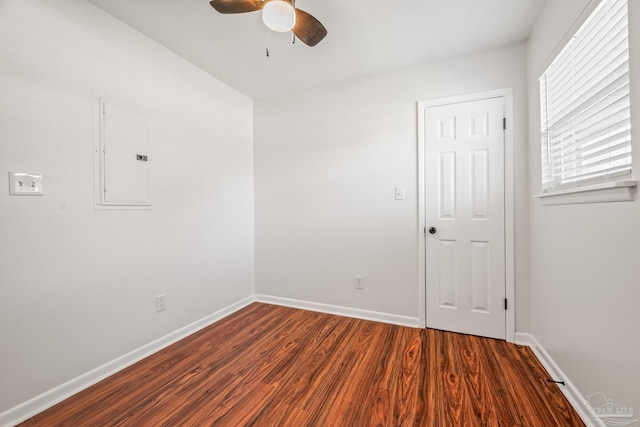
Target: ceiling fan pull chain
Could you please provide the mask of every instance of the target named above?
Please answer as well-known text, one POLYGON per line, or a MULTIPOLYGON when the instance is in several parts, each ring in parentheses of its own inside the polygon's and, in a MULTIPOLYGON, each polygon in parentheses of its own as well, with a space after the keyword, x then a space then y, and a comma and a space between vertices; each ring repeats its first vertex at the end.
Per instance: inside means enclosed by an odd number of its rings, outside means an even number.
MULTIPOLYGON (((296 36, 292 29, 291 33, 292 37, 292 44, 295 44, 296 38, 296 36)), ((295 0, 292 0, 292 4, 295 11, 295 0)), ((294 26, 295 28, 295 23, 294 26)))
POLYGON ((270 56, 269 49, 269 31, 267 30, 265 34, 266 34, 266 39, 265 37, 266 45, 266 57, 268 58, 270 56))

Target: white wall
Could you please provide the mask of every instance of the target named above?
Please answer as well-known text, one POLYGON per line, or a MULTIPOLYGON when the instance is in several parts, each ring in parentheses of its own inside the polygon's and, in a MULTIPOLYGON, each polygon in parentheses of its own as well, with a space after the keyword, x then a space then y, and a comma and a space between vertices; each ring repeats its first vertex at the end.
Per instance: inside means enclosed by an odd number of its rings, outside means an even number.
POLYGON ((527 193, 525 44, 515 44, 498 49, 436 62, 278 97, 256 100, 254 104, 254 132, 256 228, 256 293, 419 318, 418 284, 417 157, 417 122, 416 103, 420 101, 507 87, 514 87, 515 114, 517 269, 517 327, 522 330, 528 329, 528 290, 527 193), (403 201, 394 201, 394 187, 398 185, 406 186, 407 198, 403 201), (359 273, 367 276, 365 290, 355 290, 353 277, 359 273))
MULTIPOLYGON (((640 201, 632 202, 544 207, 535 199, 530 204, 530 253, 532 333, 584 396, 598 392, 628 407, 640 410, 640 344, 637 329, 640 324, 640 264, 637 257, 640 252, 640 201)), ((530 162, 530 191, 532 195, 541 192, 539 112, 537 80, 552 52, 589 2, 585 0, 548 0, 529 40, 528 60, 530 162)), ((632 59, 632 123, 640 123, 640 59, 640 4, 635 0, 629 0, 632 59)), ((640 141, 634 126, 633 151, 640 154, 640 141)), ((640 171, 640 155, 634 155, 634 176, 640 171)))
POLYGON ((2 0, 0 10, 0 413, 13 406, 254 293, 253 241, 252 101, 82 0, 2 0), (93 206, 92 97, 96 92, 138 106, 151 114, 150 135, 153 143, 153 211, 94 211, 93 206), (45 197, 8 196, 8 170, 43 173, 45 197), (168 293, 168 310, 155 314, 155 296, 162 292, 168 293))

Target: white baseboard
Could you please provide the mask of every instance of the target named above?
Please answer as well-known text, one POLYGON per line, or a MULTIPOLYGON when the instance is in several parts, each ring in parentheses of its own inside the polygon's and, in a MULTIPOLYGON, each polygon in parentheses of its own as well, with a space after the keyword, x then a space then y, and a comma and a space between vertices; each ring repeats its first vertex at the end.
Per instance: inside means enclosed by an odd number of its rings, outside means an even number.
POLYGON ((331 314, 361 319, 416 328, 420 328, 420 319, 416 317, 412 317, 396 315, 385 313, 332 305, 292 299, 265 295, 255 294, 255 301, 271 304, 331 314))
POLYGON ((537 340, 533 335, 526 333, 516 332, 516 344, 521 345, 529 346, 533 351, 543 366, 547 371, 553 380, 560 381, 564 381, 564 385, 558 384, 560 389, 586 425, 589 427, 606 427, 603 421, 599 419, 589 406, 585 405, 585 397, 566 376, 551 356, 537 340))
POLYGON ((0 414, 0 426, 10 427, 24 421, 52 406, 125 368, 202 329, 254 302, 253 295, 226 307, 212 314, 168 334, 160 338, 73 379, 0 414))

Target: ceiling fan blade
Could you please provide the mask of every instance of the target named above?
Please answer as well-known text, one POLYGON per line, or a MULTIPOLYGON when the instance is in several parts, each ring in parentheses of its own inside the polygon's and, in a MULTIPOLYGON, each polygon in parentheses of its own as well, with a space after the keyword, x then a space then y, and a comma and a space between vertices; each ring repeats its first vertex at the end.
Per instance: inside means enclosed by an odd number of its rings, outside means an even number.
POLYGON ((293 30, 292 30, 296 37, 309 46, 314 46, 320 42, 327 34, 327 30, 316 18, 300 9, 296 9, 296 22, 293 30))
POLYGON ((214 0, 209 3, 214 9, 220 13, 225 14, 241 13, 257 11, 262 9, 265 3, 261 0, 214 0))

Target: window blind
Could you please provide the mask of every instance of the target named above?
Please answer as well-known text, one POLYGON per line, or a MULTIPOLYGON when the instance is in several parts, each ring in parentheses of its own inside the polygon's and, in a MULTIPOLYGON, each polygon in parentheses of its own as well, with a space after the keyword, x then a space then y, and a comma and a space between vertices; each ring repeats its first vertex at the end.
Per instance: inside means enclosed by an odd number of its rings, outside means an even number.
POLYGON ((627 0, 603 0, 539 79, 540 89, 542 151, 542 185, 545 192, 596 183, 625 177, 631 174, 631 134, 630 111, 628 26, 627 0))

